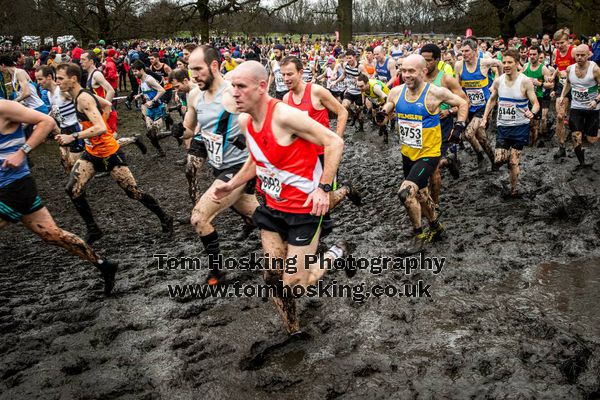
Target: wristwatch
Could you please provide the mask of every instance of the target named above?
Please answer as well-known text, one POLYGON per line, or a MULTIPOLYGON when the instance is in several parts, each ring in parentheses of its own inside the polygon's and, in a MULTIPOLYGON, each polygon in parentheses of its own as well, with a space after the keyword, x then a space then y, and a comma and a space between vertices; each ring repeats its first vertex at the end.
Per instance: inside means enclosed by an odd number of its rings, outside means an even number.
POLYGON ((327 193, 331 191, 332 189, 332 185, 328 184, 319 183, 318 187, 322 189, 323 191, 327 193))
POLYGON ((79 132, 76 132, 72 134, 71 134, 73 138, 74 136, 75 140, 79 139, 79 132))
POLYGON ((25 145, 24 143, 20 149, 27 155, 32 151, 31 145, 30 147, 26 142, 25 145))

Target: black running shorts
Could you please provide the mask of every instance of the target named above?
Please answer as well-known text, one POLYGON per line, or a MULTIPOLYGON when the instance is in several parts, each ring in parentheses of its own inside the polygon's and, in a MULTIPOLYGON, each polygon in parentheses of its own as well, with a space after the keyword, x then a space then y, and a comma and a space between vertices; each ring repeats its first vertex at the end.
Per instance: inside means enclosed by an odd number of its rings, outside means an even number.
POLYGON ((361 93, 357 94, 353 94, 349 93, 346 91, 344 94, 343 98, 344 100, 348 100, 352 103, 356 104, 358 106, 363 106, 362 95, 361 93))
MULTIPOLYGON (((229 182, 238 171, 242 168, 244 164, 240 164, 221 170, 213 168, 213 175, 215 178, 224 182, 229 182)), ((256 186, 256 178, 254 178, 249 181, 246 184, 244 191, 245 194, 254 194, 256 186)))
POLYGON ((308 246, 315 240, 319 240, 317 232, 321 227, 321 233, 320 237, 324 237, 332 232, 333 222, 328 213, 324 216, 320 217, 307 214, 296 214, 283 212, 269 208, 266 206, 262 205, 258 207, 253 215, 253 221, 255 225, 261 229, 278 233, 284 241, 293 246, 308 246))
POLYGON ((586 136, 590 136, 594 137, 598 135, 600 112, 599 110, 593 110, 571 109, 569 113, 569 127, 572 132, 582 132, 582 134, 586 136))
POLYGON ((403 155, 402 157, 403 161, 403 170, 405 179, 418 185, 419 190, 426 188, 428 185, 428 180, 435 170, 440 160, 440 157, 427 157, 419 159, 415 161, 410 160, 409 158, 403 155))
POLYGON ((38 193, 34 178, 30 175, 28 175, 0 188, 0 218, 13 223, 19 222, 24 216, 40 210, 44 205, 38 193))
POLYGON ((96 172, 110 172, 117 166, 128 166, 124 154, 120 149, 118 151, 107 157, 103 158, 94 156, 90 154, 86 151, 83 152, 81 159, 92 163, 96 172))

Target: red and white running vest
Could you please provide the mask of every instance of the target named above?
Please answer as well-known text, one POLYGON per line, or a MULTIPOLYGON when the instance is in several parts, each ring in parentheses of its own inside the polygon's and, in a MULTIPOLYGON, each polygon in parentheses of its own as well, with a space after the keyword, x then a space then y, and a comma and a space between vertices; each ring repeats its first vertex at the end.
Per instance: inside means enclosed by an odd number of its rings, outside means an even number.
MULTIPOLYGON (((312 83, 307 83, 303 96, 299 105, 294 102, 292 90, 289 93, 288 100, 288 104, 293 107, 302 111, 308 113, 309 117, 314 120, 326 127, 328 129, 330 129, 329 120, 329 113, 327 108, 319 110, 315 109, 312 102, 312 83)), ((318 155, 324 154, 324 149, 322 146, 318 146, 318 155)))
POLYGON ((249 118, 247 126, 247 141, 251 156, 256 164, 256 172, 260 182, 260 188, 266 194, 267 206, 273 209, 288 213, 305 214, 311 212, 313 205, 303 206, 309 194, 316 190, 323 172, 323 168, 318 158, 317 146, 301 138, 296 138, 289 146, 282 146, 278 144, 273 134, 271 125, 273 112, 279 100, 270 98, 268 105, 266 117, 262 129, 257 132, 252 125, 252 117, 249 118))

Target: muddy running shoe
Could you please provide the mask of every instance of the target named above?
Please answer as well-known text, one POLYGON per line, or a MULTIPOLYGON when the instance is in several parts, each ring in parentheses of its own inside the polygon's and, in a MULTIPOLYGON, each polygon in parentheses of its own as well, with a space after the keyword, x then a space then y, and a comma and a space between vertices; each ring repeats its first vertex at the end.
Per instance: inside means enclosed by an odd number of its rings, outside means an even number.
POLYGON ((207 285, 214 286, 221 285, 226 283, 226 275, 225 273, 218 270, 210 270, 206 279, 206 283, 207 285))
POLYGON ((343 186, 349 187, 348 188, 348 192, 347 197, 355 206, 360 207, 362 202, 362 195, 359 191, 354 188, 352 184, 348 183, 343 186))
POLYGON ((96 173, 95 176, 97 178, 105 178, 109 176, 111 174, 108 172, 98 172, 100 173, 96 173))
POLYGON ((453 178, 453 179, 457 180, 460 176, 460 161, 454 156, 456 155, 451 155, 446 158, 448 163, 447 166, 448 170, 453 178))
POLYGON ((173 233, 173 217, 171 216, 166 216, 166 217, 161 223, 162 232, 168 237, 172 237, 173 233))
POLYGON ((85 238, 85 242, 89 245, 91 245, 98 240, 103 237, 103 233, 100 228, 96 225, 92 225, 87 227, 87 233, 85 238))
POLYGON ((132 109, 132 105, 130 100, 128 99, 126 99, 124 103, 125 103, 126 108, 131 111, 132 109))
POLYGON ((553 155, 554 159, 557 159, 566 157, 566 151, 564 146, 559 146, 559 147, 558 151, 553 155))
POLYGON ((147 153, 147 148, 145 144, 143 142, 139 134, 135 134, 137 135, 134 135, 134 139, 133 144, 136 145, 143 155, 147 153))
POLYGON ((107 260, 103 260, 102 264, 95 264, 100 271, 104 281, 104 293, 106 296, 110 296, 114 287, 116 271, 117 273, 118 263, 111 261, 107 260))
POLYGON ((442 224, 438 222, 436 227, 434 228, 430 226, 428 233, 428 238, 429 242, 436 242, 442 239, 442 235, 445 230, 442 224))
POLYGON ((176 160, 174 163, 177 165, 181 166, 186 165, 187 161, 187 158, 182 158, 184 159, 176 160))
POLYGON ((422 231, 421 233, 415 234, 407 246, 403 251, 403 255, 411 255, 419 253, 423 251, 427 243, 429 243, 429 232, 422 231))

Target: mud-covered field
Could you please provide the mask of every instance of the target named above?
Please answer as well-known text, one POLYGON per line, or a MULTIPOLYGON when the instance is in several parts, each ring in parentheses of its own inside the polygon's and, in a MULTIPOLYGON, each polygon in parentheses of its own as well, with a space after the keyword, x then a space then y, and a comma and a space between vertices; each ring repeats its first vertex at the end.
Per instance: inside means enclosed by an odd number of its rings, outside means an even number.
MULTIPOLYGON (((437 276, 428 271, 406 275, 399 270, 375 274, 360 270, 352 283, 403 285, 421 280, 431 285, 432 298, 372 298, 360 303, 347 298, 302 299, 297 303, 302 325, 310 339, 289 340, 272 303, 259 298, 170 299, 167 284, 204 283, 205 271, 160 271, 152 254, 165 253, 175 256, 202 255, 202 246, 190 225, 176 225, 173 239, 161 238, 159 221, 147 210, 129 198, 108 178, 94 178, 88 189, 89 200, 105 236, 94 247, 104 255, 121 263, 113 298, 105 299, 97 271, 64 250, 47 246, 21 226, 12 225, 0 232, 0 399, 268 399, 405 399, 476 398, 503 399, 600 399, 600 178, 600 151, 597 145, 586 150, 593 169, 575 170, 576 160, 572 154, 558 164, 553 159, 554 148, 526 148, 522 161, 522 199, 504 198, 509 176, 504 166, 499 173, 477 173, 475 157, 467 150, 461 153, 462 174, 458 182, 445 175, 441 201, 447 237, 428 250, 427 256, 447 257, 444 268, 437 276)), ((376 133, 357 134, 349 127, 340 177, 353 182, 365 194, 360 210, 346 201, 335 210, 336 230, 325 241, 328 245, 343 237, 357 246, 354 255, 365 257, 398 255, 410 234, 410 223, 396 193, 402 179, 401 160, 395 138, 385 147, 376 133)), ((168 157, 154 158, 152 148, 145 157, 132 145, 124 150, 141 187, 153 194, 170 214, 183 218, 191 209, 183 167, 173 163, 184 155, 173 139, 163 141, 168 157)), ((67 179, 59 164, 57 145, 49 142, 35 151, 33 172, 46 205, 61 227, 84 236, 85 228, 63 189, 67 179)), ((235 240, 242 227, 240 218, 228 211, 216 219, 223 255, 240 258, 261 250, 257 232, 241 243, 235 240)), ((120 109, 121 135, 142 134, 142 122, 134 113, 120 109)), ((259 272, 231 271, 230 277, 245 284, 262 284, 259 272)), ((349 283, 343 272, 332 272, 325 280, 349 283)), ((205 172, 203 187, 208 187, 213 176, 205 172)))

